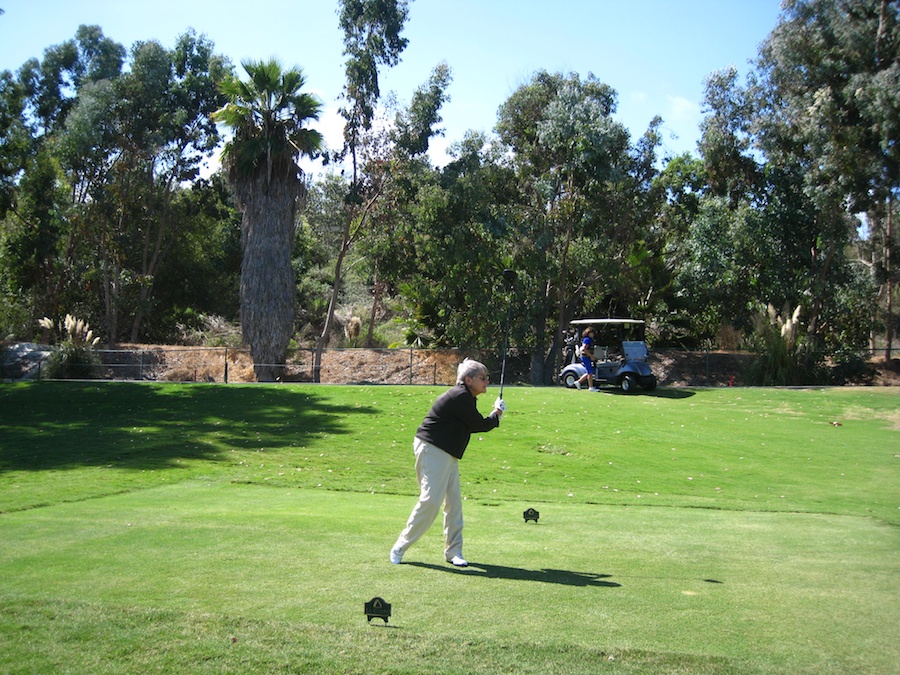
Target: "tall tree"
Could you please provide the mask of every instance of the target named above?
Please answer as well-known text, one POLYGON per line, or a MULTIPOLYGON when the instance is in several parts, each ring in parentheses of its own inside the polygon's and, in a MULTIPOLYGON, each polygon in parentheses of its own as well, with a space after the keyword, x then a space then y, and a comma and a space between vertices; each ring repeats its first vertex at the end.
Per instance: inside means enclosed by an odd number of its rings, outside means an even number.
POLYGON ((33 144, 31 135, 24 119, 25 101, 25 90, 9 70, 0 72, 0 219, 5 217, 7 210, 13 205, 17 179, 22 171, 33 144))
POLYGON ((136 279, 140 279, 131 330, 131 342, 138 341, 142 320, 150 308, 156 273, 172 241, 172 201, 181 184, 197 179, 201 161, 210 155, 221 139, 210 115, 224 102, 217 86, 230 71, 230 65, 224 58, 213 53, 213 43, 189 31, 178 38, 174 51, 163 50, 156 42, 140 43, 134 47, 131 71, 119 80, 118 87, 124 92, 118 112, 123 136, 123 147, 133 168, 140 172, 142 187, 148 201, 156 205, 149 218, 145 218, 134 246, 136 279))
MULTIPOLYGON (((98 26, 79 26, 74 39, 46 48, 42 62, 32 58, 19 69, 16 89, 22 96, 21 124, 15 127, 16 132, 27 131, 29 156, 16 190, 18 204, 12 234, 18 248, 20 262, 28 261, 39 266, 40 289, 29 284, 19 287, 24 296, 31 298, 32 312, 41 315, 57 315, 64 311, 78 312, 82 316, 89 314, 89 301, 83 292, 86 280, 77 278, 92 264, 74 260, 85 238, 79 211, 88 194, 84 184, 70 180, 70 163, 67 158, 72 149, 66 139, 70 113, 77 108, 82 98, 102 99, 100 92, 109 91, 112 81, 120 74, 125 53, 124 47, 105 37, 98 26), (63 187, 68 188, 69 197, 67 201, 63 187)), ((78 148, 91 157, 111 152, 107 143, 99 147, 92 141, 78 148)), ((95 138, 110 126, 107 106, 94 134, 95 138)), ((22 139, 22 134, 16 133, 10 139, 22 139)))
POLYGON ((395 204, 390 217, 391 226, 376 243, 384 281, 401 294, 405 303, 409 328, 407 340, 410 344, 449 347, 464 347, 502 344, 503 322, 496 319, 506 311, 505 284, 497 281, 502 265, 502 237, 510 231, 504 219, 512 194, 512 173, 503 166, 483 135, 470 132, 463 141, 449 148, 454 160, 438 171, 422 159, 397 163, 397 172, 384 202, 395 204))
POLYGON ((441 121, 440 110, 448 97, 447 92, 451 79, 450 68, 443 62, 434 68, 428 81, 417 89, 408 108, 398 111, 394 119, 394 125, 385 131, 382 156, 372 158, 373 170, 388 170, 392 178, 387 187, 390 192, 387 199, 382 199, 373 215, 373 223, 367 238, 372 259, 373 302, 370 312, 366 343, 371 345, 379 307, 386 288, 387 267, 391 264, 382 260, 381 254, 383 247, 378 244, 390 239, 401 217, 399 212, 407 200, 415 198, 404 177, 428 171, 424 166, 431 138, 441 132, 434 127, 441 121), (401 184, 399 191, 389 189, 399 180, 401 184))
POLYGON ((340 111, 345 120, 343 149, 338 154, 340 158, 350 157, 352 175, 349 194, 346 203, 342 242, 335 262, 333 286, 325 321, 314 357, 314 379, 319 380, 323 350, 330 334, 335 311, 340 294, 344 260, 348 251, 359 237, 384 185, 385 174, 380 170, 367 177, 360 176, 360 157, 365 135, 371 128, 380 95, 379 66, 395 66, 409 41, 400 35, 408 16, 407 0, 339 0, 339 24, 344 36, 345 74, 346 80, 342 96, 347 103, 340 111))
MULTIPOLYGON (((761 47, 757 71, 757 88, 762 104, 759 119, 763 146, 771 159, 797 162, 802 166, 807 197, 817 206, 822 242, 823 270, 852 236, 845 219, 834 215, 842 211, 857 213, 877 206, 884 213, 891 213, 890 205, 900 191, 900 4, 890 0, 786 0, 780 22, 761 47)), ((821 303, 812 302, 809 331, 817 332, 821 303)))
POLYGON ((624 126, 611 118, 616 106, 616 92, 590 74, 583 80, 576 74, 551 74, 541 70, 501 106, 497 128, 500 139, 511 149, 521 197, 517 215, 518 229, 511 263, 525 273, 522 284, 530 288, 529 332, 524 345, 532 352, 531 379, 536 385, 549 381, 562 341, 560 330, 588 295, 593 295, 590 310, 609 298, 623 267, 623 254, 630 249, 631 222, 623 205, 621 189, 629 168, 629 135, 624 126))
POLYGON ((242 214, 241 322, 244 339, 249 344, 258 381, 275 380, 283 370, 288 345, 293 332, 295 287, 291 265, 291 255, 298 202, 305 189, 297 159, 303 155, 311 156, 321 150, 323 141, 320 133, 307 127, 310 120, 319 119, 321 103, 302 89, 306 83, 301 68, 284 70, 275 59, 267 61, 247 61, 242 64, 250 80, 245 82, 235 77, 225 79, 221 90, 231 100, 215 114, 215 118, 230 127, 235 134, 223 152, 223 162, 242 214))
POLYGON ((137 42, 131 50, 130 69, 114 78, 83 83, 60 129, 54 132, 61 166, 71 187, 73 213, 83 226, 79 237, 94 245, 99 270, 96 276, 102 297, 105 334, 110 340, 139 338, 144 317, 153 305, 157 270, 176 237, 172 230, 172 199, 183 183, 196 179, 200 162, 211 154, 220 137, 210 115, 225 101, 217 86, 231 66, 222 56, 214 55, 212 43, 190 31, 179 37, 174 50, 166 50, 157 41, 137 42))

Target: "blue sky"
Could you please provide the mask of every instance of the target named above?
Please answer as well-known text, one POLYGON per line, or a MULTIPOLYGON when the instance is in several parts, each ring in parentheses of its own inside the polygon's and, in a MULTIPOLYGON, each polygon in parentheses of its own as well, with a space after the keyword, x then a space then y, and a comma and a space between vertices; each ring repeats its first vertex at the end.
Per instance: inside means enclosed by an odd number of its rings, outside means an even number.
MULTIPOLYGON (((696 152, 704 79, 712 72, 733 64, 745 76, 760 44, 777 24, 781 0, 412 0, 404 35, 410 40, 399 65, 383 73, 382 92, 392 91, 405 103, 441 60, 448 63, 454 76, 443 112, 444 138, 437 140, 431 156, 439 163, 448 144, 460 140, 467 130, 491 131, 499 106, 538 69, 594 75, 618 91, 617 119, 626 125, 634 139, 642 134, 655 114, 663 117, 664 153, 696 152)), ((189 26, 211 38, 217 50, 238 65, 242 60, 276 57, 286 66, 300 65, 306 73, 308 88, 318 94, 326 107, 320 127, 331 145, 340 145, 341 122, 335 115, 343 82, 342 36, 337 26, 337 0, 152 0, 0 0, 0 69, 15 70, 30 57, 40 58, 45 48, 72 38, 79 24, 99 24, 105 35, 130 48, 134 42, 155 39, 168 48, 189 26)))

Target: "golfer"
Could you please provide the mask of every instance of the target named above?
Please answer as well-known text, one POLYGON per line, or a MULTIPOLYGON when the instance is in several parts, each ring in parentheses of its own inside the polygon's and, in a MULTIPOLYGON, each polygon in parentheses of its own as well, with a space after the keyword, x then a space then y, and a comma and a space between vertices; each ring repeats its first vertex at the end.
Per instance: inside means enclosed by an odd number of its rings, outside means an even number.
POLYGON ((422 536, 432 525, 443 503, 444 515, 445 560, 457 567, 464 567, 468 564, 463 557, 462 544, 463 515, 459 471, 459 465, 473 432, 486 432, 498 427, 506 404, 498 397, 489 416, 483 418, 476 408, 476 398, 487 391, 488 377, 486 366, 476 361, 466 359, 458 367, 456 385, 438 397, 416 432, 414 444, 416 474, 420 487, 420 495, 404 529, 390 552, 390 563, 399 564, 406 550, 422 536))

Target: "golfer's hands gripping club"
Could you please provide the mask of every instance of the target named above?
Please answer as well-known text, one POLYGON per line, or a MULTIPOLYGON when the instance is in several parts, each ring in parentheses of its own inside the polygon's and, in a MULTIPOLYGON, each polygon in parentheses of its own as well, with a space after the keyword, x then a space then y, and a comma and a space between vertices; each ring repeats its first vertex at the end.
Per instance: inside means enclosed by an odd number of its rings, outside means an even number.
POLYGON ((494 410, 500 411, 501 415, 506 412, 507 407, 504 400, 499 397, 494 401, 494 410))

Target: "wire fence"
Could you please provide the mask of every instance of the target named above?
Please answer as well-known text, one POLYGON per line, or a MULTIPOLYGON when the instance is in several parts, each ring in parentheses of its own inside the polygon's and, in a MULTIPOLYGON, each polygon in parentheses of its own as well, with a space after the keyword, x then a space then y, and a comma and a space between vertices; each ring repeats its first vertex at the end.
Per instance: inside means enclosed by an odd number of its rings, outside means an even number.
MULTIPOLYGON (((3 380, 34 379, 97 379, 102 380, 239 383, 257 381, 256 370, 249 350, 226 347, 168 347, 101 349, 92 350, 92 361, 56 371, 49 367, 52 348, 42 347, 4 359, 0 372, 3 380)), ((457 365, 465 357, 483 359, 482 351, 474 350, 431 350, 409 348, 403 349, 324 349, 317 378, 314 349, 298 349, 290 352, 285 364, 275 364, 279 381, 299 382, 439 385, 455 383, 457 365)))
MULTIPOLYGON (((94 379, 101 380, 236 383, 257 382, 257 376, 249 350, 227 347, 132 346, 113 349, 93 350, 93 361, 66 372, 54 372, 49 366, 53 348, 41 345, 0 346, 0 379, 6 381, 44 379, 94 379)), ((291 350, 285 364, 277 367, 279 382, 317 382, 335 384, 376 384, 451 385, 455 382, 457 365, 467 356, 488 365, 492 381, 499 382, 502 358, 499 350, 438 350, 407 348, 391 349, 348 348, 324 350, 319 371, 315 371, 315 349, 291 350)), ((746 372, 756 357, 748 352, 728 351, 689 351, 677 349, 652 349, 647 361, 661 386, 741 386, 745 384, 746 372)), ((507 384, 531 384, 532 355, 525 350, 509 349, 505 380, 507 384)), ((556 383, 561 363, 551 369, 550 380, 556 383)), ((860 359, 870 358, 872 354, 860 352, 860 359)))

